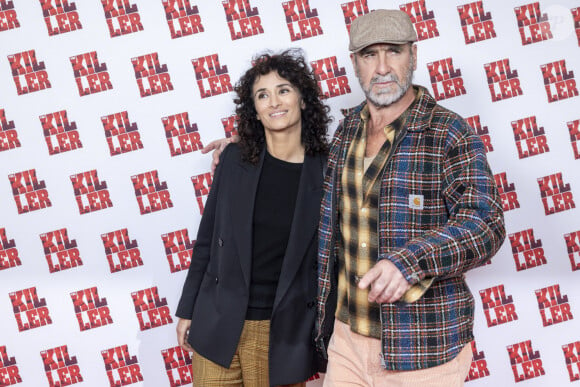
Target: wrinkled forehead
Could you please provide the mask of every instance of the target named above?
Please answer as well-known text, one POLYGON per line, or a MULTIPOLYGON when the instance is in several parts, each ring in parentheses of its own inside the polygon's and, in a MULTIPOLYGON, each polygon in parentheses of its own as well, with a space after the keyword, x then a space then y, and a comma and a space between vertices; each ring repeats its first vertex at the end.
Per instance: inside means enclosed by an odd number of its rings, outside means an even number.
POLYGON ((388 51, 393 49, 403 51, 407 49, 407 47, 410 51, 414 43, 410 42, 401 44, 387 43, 378 43, 367 46, 354 54, 359 55, 364 55, 365 53, 381 51, 388 51))

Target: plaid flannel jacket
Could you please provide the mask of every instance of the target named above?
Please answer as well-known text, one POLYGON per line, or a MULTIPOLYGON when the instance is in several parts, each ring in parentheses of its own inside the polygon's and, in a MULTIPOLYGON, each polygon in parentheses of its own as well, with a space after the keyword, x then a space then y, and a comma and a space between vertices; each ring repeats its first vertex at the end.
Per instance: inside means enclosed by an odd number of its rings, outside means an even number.
MULTIPOLYGON (((388 370, 410 370, 430 368, 444 363, 454 358, 466 344, 473 340, 474 299, 462 275, 468 270, 483 265, 498 251, 505 237, 505 230, 501 203, 491 170, 488 165, 483 144, 478 136, 461 117, 437 104, 425 88, 413 86, 424 93, 412 109, 405 125, 395 141, 393 154, 385 167, 380 190, 379 209, 379 251, 377 259, 390 259, 412 285, 429 276, 435 278, 433 285, 418 302, 408 304, 403 302, 381 304, 382 341, 384 365, 388 370)), ((328 166, 324 184, 319 229, 319 267, 316 336, 317 345, 324 355, 333 326, 337 284, 337 248, 340 237, 338 210, 338 198, 341 194, 341 175, 350 143, 361 122, 360 113, 366 102, 344 112, 345 118, 335 133, 328 160, 328 166)))

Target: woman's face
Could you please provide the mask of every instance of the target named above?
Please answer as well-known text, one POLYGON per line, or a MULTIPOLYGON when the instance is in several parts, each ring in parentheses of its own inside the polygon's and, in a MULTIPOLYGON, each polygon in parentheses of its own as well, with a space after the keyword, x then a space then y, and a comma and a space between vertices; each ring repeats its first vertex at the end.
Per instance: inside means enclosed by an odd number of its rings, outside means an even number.
POLYGON ((262 123, 266 131, 277 132, 294 132, 301 133, 301 111, 304 106, 301 95, 297 88, 287 80, 279 76, 275 70, 265 75, 260 76, 254 83, 252 91, 253 98, 258 118, 262 123))

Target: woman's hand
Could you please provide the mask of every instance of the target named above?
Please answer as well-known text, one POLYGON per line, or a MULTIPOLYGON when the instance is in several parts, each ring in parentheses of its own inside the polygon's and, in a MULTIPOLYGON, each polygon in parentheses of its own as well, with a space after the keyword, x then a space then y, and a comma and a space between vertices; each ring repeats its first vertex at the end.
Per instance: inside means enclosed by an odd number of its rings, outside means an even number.
POLYGON ((187 341, 191 324, 191 320, 187 319, 179 318, 176 329, 177 336, 177 340, 181 348, 189 352, 193 352, 194 351, 190 344, 187 341))

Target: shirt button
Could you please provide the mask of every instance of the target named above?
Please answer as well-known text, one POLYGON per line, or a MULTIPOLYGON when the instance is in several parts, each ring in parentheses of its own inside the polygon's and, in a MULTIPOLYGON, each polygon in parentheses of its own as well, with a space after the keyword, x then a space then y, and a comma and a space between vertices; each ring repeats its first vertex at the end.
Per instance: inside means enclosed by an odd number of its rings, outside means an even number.
POLYGON ((367 212, 367 208, 365 207, 364 206, 361 210, 362 213, 366 213, 367 212))
POLYGON ((362 172, 357 172, 357 176, 362 176, 362 172))
POLYGON ((362 242, 361 245, 361 247, 366 248, 367 247, 367 243, 366 242, 362 242))

